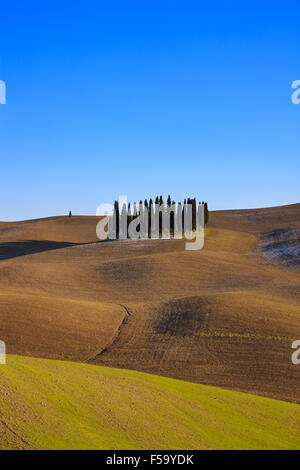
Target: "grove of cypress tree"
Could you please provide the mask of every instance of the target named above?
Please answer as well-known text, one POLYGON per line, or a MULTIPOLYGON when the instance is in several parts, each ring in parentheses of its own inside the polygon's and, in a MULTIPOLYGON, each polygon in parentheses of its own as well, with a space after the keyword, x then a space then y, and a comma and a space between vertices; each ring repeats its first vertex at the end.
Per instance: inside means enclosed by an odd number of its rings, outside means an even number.
MULTIPOLYGON (((179 231, 184 231, 188 228, 187 223, 188 207, 190 208, 190 212, 189 216, 193 218, 188 222, 192 224, 192 230, 197 230, 197 216, 203 208, 204 214, 204 222, 206 227, 209 220, 209 212, 207 202, 202 201, 197 204, 196 198, 185 198, 183 205, 180 201, 177 205, 169 194, 165 205, 162 195, 155 198, 155 206, 152 198, 143 200, 145 201, 140 200, 138 205, 134 202, 133 207, 128 202, 128 208, 126 213, 126 205, 122 205, 121 216, 118 200, 114 202, 113 217, 111 223, 114 230, 116 239, 127 238, 129 225, 136 217, 140 216, 140 221, 136 228, 142 238, 154 236, 152 237, 166 238, 167 234, 163 226, 163 219, 166 212, 170 212, 170 235, 174 237, 174 234, 179 235, 179 231), (127 233, 125 226, 120 227, 120 222, 125 220, 127 221, 127 233), (152 229, 156 230, 155 235, 152 234, 152 229), (159 213, 155 214, 156 207, 159 213)), ((73 214, 70 212, 70 216, 73 214)))

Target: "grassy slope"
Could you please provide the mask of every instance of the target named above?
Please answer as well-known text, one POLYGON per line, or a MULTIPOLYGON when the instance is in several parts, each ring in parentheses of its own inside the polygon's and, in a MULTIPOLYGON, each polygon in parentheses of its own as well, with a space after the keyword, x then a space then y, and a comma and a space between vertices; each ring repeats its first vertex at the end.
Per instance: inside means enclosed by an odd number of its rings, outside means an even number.
POLYGON ((0 448, 34 448, 51 449, 55 448, 144 449, 229 449, 264 448, 291 449, 300 448, 300 432, 299 428, 300 408, 296 405, 264 398, 131 371, 106 368, 82 364, 12 356, 8 356, 8 364, 0 368, 0 448))

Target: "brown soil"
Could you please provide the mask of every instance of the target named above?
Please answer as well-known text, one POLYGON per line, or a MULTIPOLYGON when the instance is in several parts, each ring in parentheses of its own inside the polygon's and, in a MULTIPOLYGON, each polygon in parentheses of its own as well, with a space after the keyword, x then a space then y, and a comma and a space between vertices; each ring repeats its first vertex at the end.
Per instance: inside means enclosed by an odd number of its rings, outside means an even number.
POLYGON ((96 217, 61 217, 14 223, 0 223, 0 338, 7 342, 7 352, 33 356, 87 361, 103 365, 133 369, 292 401, 300 402, 299 380, 300 368, 291 364, 291 344, 293 339, 300 339, 300 272, 273 263, 260 254, 260 234, 282 229, 289 230, 300 226, 300 205, 249 211, 228 211, 211 213, 204 251, 184 251, 184 241, 173 240, 121 241, 95 243, 96 217))

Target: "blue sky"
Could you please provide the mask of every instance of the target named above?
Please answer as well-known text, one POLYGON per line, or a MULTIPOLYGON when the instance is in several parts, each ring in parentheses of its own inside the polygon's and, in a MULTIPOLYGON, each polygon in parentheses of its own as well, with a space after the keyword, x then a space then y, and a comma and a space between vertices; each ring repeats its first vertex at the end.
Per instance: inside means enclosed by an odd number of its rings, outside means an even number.
POLYGON ((0 220, 15 220, 64 214, 71 210, 76 214, 95 214, 97 204, 111 201, 124 194, 132 201, 169 193, 178 201, 188 195, 207 200, 211 209, 246 208, 300 202, 299 178, 300 170, 300 107, 291 103, 291 83, 300 78, 300 1, 222 1, 208 2, 184 0, 36 1, 1 1, 0 58, 0 78, 7 84, 7 105, 0 105, 0 155, 1 159, 0 220))

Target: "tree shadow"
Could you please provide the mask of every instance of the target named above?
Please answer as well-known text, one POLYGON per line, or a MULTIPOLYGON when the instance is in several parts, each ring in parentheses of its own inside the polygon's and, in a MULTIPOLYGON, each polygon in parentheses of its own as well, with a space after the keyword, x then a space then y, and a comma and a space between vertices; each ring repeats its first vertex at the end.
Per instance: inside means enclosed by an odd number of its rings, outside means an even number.
POLYGON ((0 261, 22 256, 29 255, 46 251, 54 250, 73 246, 78 244, 74 243, 62 242, 48 241, 26 240, 27 241, 10 242, 6 242, 0 243, 0 261))

